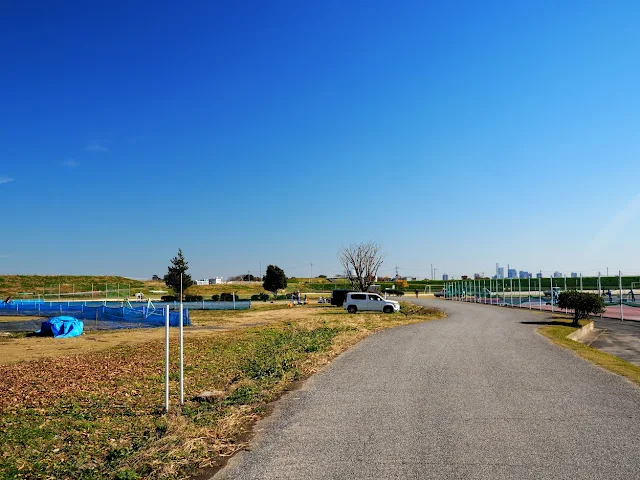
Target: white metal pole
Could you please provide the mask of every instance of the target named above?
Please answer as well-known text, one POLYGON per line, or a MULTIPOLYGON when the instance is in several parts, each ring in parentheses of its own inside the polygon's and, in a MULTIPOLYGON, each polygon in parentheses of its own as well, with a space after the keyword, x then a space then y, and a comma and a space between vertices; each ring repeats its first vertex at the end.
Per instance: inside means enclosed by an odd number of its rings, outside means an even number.
POLYGON ((528 280, 528 305, 530 310, 532 309, 531 300, 531 275, 530 273, 528 280))
POLYGON ((582 273, 580 273, 580 291, 582 294, 583 290, 583 284, 582 273))
POLYGON ((551 302, 551 308, 552 314, 554 311, 554 300, 553 281, 553 276, 550 276, 550 284, 551 302))
POLYGON ((184 362, 183 355, 184 351, 183 334, 183 280, 181 272, 180 295, 180 302, 179 323, 180 321, 179 330, 179 337, 180 361, 180 405, 184 404, 184 362))
POLYGON ((167 413, 169 410, 169 307, 167 304, 165 307, 165 325, 166 329, 165 336, 165 409, 167 413))
POLYGON ((513 280, 514 279, 510 278, 510 306, 513 307, 513 280))
POLYGON ((622 288, 622 282, 621 271, 619 271, 619 291, 620 293, 619 298, 620 302, 620 307, 621 321, 624 321, 623 306, 622 297, 623 293, 622 288))
POLYGON ((602 295, 602 291, 601 278, 601 274, 599 271, 598 275, 598 279, 597 283, 598 289, 598 293, 601 297, 602 295))
POLYGON ((506 304, 505 285, 505 280, 503 275, 502 281, 503 291, 503 304, 507 305, 506 304))
POLYGON ((521 302, 522 304, 521 285, 521 279, 519 276, 518 280, 519 290, 519 298, 518 296, 519 303, 519 307, 522 308, 521 302))
MULTIPOLYGON (((564 284, 564 290, 562 291, 566 291, 567 290, 566 275, 567 274, 563 274, 564 284)), ((565 314, 568 313, 568 309, 566 307, 565 310, 565 314)))
POLYGON ((542 277, 542 271, 540 271, 540 277, 538 278, 539 290, 539 309, 541 312, 542 308, 542 289, 541 285, 542 277))

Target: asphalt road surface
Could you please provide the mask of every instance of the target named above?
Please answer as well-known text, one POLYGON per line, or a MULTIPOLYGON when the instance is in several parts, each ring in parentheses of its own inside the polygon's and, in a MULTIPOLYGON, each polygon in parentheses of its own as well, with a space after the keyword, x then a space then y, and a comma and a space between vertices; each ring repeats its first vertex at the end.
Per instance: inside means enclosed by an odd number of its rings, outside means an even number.
POLYGON ((594 366, 549 341, 534 331, 546 315, 499 307, 433 300, 412 300, 417 303, 441 306, 450 314, 447 319, 392 329, 371 336, 336 359, 327 369, 308 380, 301 389, 288 393, 277 403, 274 413, 257 424, 251 451, 238 453, 214 479, 443 479, 447 478, 616 479, 640 478, 640 389, 626 380, 594 366))

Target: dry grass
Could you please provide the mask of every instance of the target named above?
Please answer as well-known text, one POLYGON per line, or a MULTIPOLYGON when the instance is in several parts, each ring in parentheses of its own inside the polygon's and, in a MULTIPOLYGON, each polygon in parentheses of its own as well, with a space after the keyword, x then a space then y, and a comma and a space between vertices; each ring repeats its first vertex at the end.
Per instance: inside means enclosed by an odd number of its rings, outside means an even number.
MULTIPOLYGON (((161 328, 135 329, 85 332, 82 336, 65 339, 55 339, 48 337, 33 337, 3 338, 0 353, 0 364, 8 364, 27 361, 96 352, 117 347, 136 345, 151 342, 164 343, 165 331, 161 328)), ((192 326, 185 328, 185 336, 202 335, 210 335, 216 332, 267 325, 279 321, 305 317, 314 312, 304 308, 289 309, 283 304, 267 304, 254 310, 220 311, 190 311, 192 326)), ((39 317, 0 317, 0 319, 23 320, 39 317)), ((171 328, 172 339, 177 333, 177 329, 171 328)))

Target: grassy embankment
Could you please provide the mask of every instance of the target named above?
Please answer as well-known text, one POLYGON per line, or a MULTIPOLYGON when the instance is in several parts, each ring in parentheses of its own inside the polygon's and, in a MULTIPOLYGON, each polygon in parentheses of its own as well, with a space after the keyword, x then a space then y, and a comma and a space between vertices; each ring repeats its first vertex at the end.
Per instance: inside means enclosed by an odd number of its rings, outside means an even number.
MULTIPOLYGON (((538 328, 538 332, 540 333, 556 344, 573 351, 581 357, 607 370, 627 378, 638 385, 640 385, 640 367, 625 361, 619 358, 568 338, 567 336, 575 331, 577 327, 571 326, 572 320, 565 317, 558 316, 548 325, 538 328)), ((586 325, 587 321, 581 321, 580 326, 586 325)))
POLYGON ((168 415, 163 412, 163 342, 161 337, 147 342, 58 357, 0 365, 3 388, 0 393, 0 470, 7 478, 185 478, 201 469, 218 465, 222 458, 244 447, 242 434, 265 413, 265 406, 297 381, 311 375, 337 355, 361 339, 381 329, 444 317, 441 311, 403 304, 403 312, 391 315, 371 314, 348 315, 341 309, 322 306, 289 308, 270 305, 249 320, 249 324, 267 321, 268 325, 247 328, 246 312, 202 312, 194 315, 195 327, 185 335, 185 406, 177 407, 178 358, 174 332, 172 347, 171 401, 174 409, 168 415), (199 402, 195 396, 203 390, 220 391, 220 398, 211 402, 199 402), (218 332, 205 329, 232 325, 245 315, 244 327, 218 332))
MULTIPOLYGON (((45 296, 47 300, 57 301, 59 291, 61 300, 91 300, 91 294, 77 294, 77 292, 94 292, 93 299, 122 299, 140 292, 147 298, 158 299, 163 293, 152 293, 152 291, 168 291, 163 281, 139 280, 116 276, 51 276, 29 275, 0 275, 0 297, 5 298, 10 295, 15 298, 35 298, 45 296)), ((260 282, 240 282, 219 285, 193 286, 186 290, 186 294, 201 295, 208 300, 215 294, 236 292, 243 300, 264 291, 260 282)), ((279 292, 281 294, 289 294, 295 291, 313 294, 329 294, 333 289, 348 288, 344 281, 330 282, 326 279, 318 277, 310 281, 306 279, 291 279, 286 289, 279 292)), ((411 292, 417 289, 423 293, 426 282, 410 282, 406 290, 411 292)), ((432 285, 432 291, 439 291, 443 286, 437 282, 432 285)), ((392 283, 382 283, 383 288, 390 288, 392 283)))

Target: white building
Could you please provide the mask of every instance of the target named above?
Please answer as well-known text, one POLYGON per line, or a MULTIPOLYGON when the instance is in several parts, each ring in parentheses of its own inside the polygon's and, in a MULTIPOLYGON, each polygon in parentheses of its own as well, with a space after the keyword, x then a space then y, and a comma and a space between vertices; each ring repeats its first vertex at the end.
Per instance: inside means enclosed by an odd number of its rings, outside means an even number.
POLYGON ((196 285, 200 286, 205 285, 209 285, 209 280, 207 279, 204 279, 200 280, 196 280, 196 285))
POLYGON ((222 277, 213 277, 215 278, 211 278, 208 280, 210 285, 212 285, 223 284, 224 282, 222 277))

